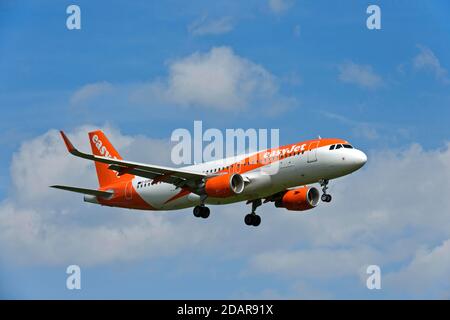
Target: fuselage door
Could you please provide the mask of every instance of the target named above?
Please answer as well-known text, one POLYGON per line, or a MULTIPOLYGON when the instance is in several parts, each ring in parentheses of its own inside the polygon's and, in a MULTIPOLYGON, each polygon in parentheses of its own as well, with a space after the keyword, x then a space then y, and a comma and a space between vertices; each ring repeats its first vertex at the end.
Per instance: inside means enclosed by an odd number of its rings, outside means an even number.
POLYGON ((317 160, 317 148, 319 144, 319 141, 313 141, 315 142, 311 142, 308 148, 307 158, 307 162, 309 163, 318 161, 317 160))

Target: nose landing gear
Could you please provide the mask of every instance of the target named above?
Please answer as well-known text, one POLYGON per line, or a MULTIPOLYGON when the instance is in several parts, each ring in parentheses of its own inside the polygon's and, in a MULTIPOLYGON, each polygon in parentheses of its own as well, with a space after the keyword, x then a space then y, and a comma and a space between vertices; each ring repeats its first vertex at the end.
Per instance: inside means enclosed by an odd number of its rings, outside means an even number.
POLYGON ((260 206, 262 203, 261 199, 259 199, 251 201, 252 205, 252 211, 251 213, 246 215, 244 219, 245 224, 249 226, 255 226, 255 227, 259 226, 261 222, 261 217, 255 213, 256 209, 256 208, 260 206))
POLYGON ((321 200, 324 202, 331 202, 332 198, 333 197, 329 194, 327 194, 327 192, 329 180, 322 179, 320 180, 319 181, 320 185, 322 188, 323 193, 321 197, 321 200))

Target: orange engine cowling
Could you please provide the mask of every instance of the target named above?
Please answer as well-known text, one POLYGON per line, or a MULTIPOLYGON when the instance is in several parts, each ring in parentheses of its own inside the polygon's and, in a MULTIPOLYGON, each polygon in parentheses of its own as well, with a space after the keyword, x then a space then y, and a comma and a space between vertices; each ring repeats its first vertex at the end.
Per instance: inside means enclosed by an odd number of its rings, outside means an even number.
POLYGON ((241 175, 237 174, 226 174, 224 175, 218 176, 207 179, 205 185, 205 191, 208 196, 213 197, 223 198, 239 194, 244 190, 244 181, 241 175))
POLYGON ((311 209, 317 206, 320 197, 320 193, 317 188, 304 186, 304 187, 299 188, 287 191, 282 197, 281 199, 276 201, 275 204, 276 207, 282 207, 288 210, 297 211, 302 211, 306 210, 311 209))

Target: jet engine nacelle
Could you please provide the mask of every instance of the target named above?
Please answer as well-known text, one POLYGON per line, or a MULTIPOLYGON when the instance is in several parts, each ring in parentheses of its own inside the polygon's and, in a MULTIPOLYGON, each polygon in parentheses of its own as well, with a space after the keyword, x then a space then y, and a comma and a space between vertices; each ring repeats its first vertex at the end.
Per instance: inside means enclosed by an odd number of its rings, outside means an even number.
POLYGON ((320 198, 320 193, 318 189, 314 187, 309 187, 305 186, 303 187, 287 191, 279 200, 275 201, 275 206, 285 208, 288 210, 297 211, 302 211, 311 209, 317 206, 320 198))
POLYGON ((225 198, 231 196, 237 195, 243 192, 244 188, 244 181, 243 177, 239 174, 227 174, 218 176, 207 179, 205 185, 205 192, 209 197, 225 198))

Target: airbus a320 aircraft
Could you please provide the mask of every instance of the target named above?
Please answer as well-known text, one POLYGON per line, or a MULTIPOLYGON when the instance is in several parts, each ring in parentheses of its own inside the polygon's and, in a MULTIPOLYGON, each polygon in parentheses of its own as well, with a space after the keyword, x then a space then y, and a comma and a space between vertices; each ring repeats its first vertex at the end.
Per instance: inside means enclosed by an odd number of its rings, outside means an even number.
POLYGON ((218 205, 244 201, 252 205, 251 213, 246 215, 244 220, 246 225, 259 226, 262 220, 255 210, 263 203, 274 202, 276 207, 294 211, 303 211, 317 207, 320 197, 323 202, 331 202, 331 195, 327 193, 329 180, 347 175, 361 168, 367 162, 367 156, 361 151, 356 149, 346 141, 341 139, 320 138, 256 152, 252 154, 229 158, 180 168, 176 168, 133 162, 123 160, 101 130, 88 133, 93 154, 84 153, 77 150, 61 130, 61 135, 69 152, 75 156, 94 161, 99 182, 99 189, 92 189, 55 185, 51 187, 84 194, 84 201, 106 206, 146 210, 175 210, 194 206, 193 213, 195 217, 208 218, 211 210, 205 204, 218 205), (320 183, 322 190, 322 196, 317 188, 306 185, 320 183))

